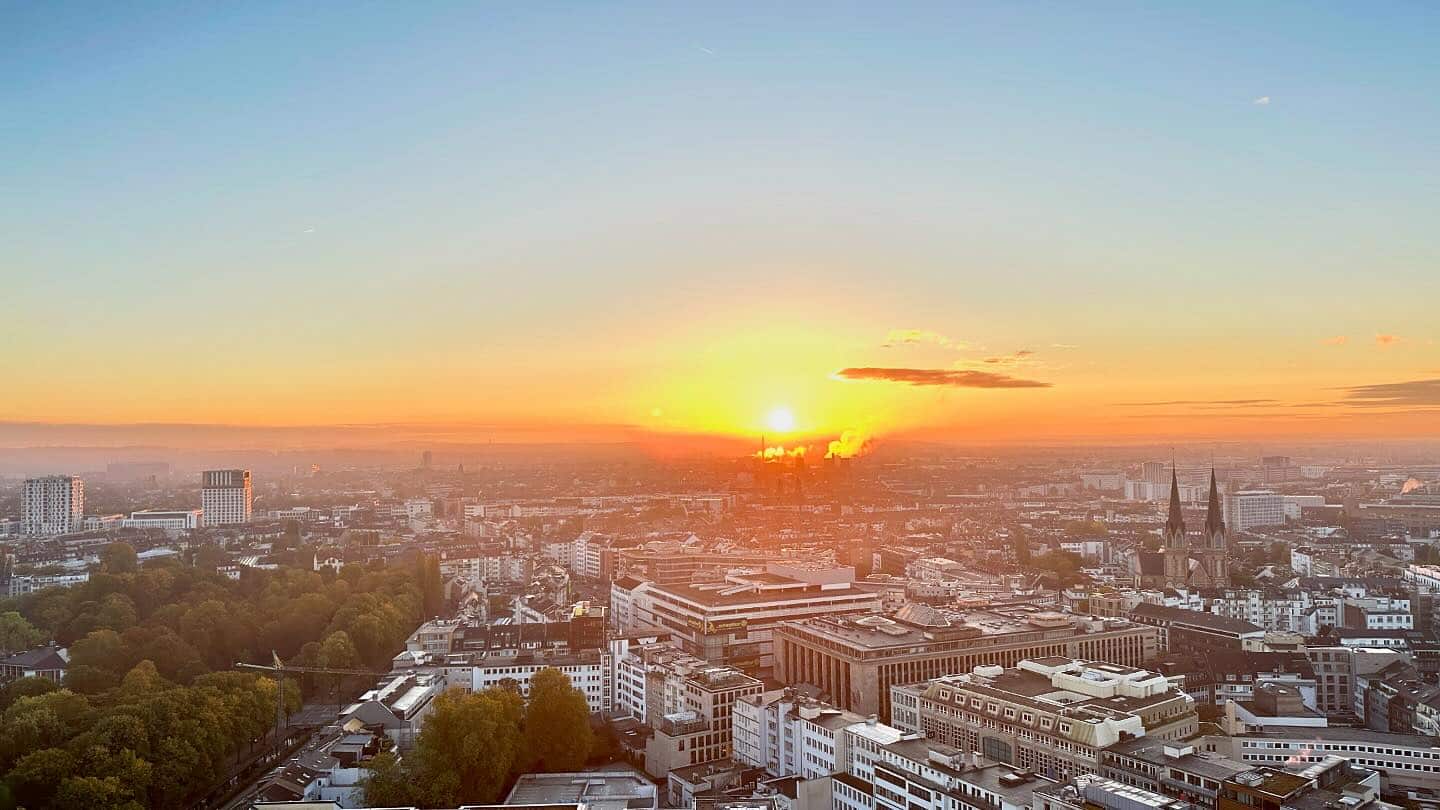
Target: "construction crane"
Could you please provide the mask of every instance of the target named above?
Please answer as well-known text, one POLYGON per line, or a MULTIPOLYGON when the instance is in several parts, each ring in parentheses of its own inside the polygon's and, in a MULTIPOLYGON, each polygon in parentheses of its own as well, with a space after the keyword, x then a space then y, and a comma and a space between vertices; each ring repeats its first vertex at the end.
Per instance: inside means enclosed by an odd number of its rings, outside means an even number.
POLYGON ((342 676, 363 676, 371 678, 386 674, 371 670, 301 666, 284 663, 272 649, 272 665, 263 665, 238 662, 234 665, 236 669, 251 670, 273 673, 278 684, 277 697, 277 713, 276 718, 277 740, 280 739, 289 721, 285 712, 285 675, 323 674, 342 676))

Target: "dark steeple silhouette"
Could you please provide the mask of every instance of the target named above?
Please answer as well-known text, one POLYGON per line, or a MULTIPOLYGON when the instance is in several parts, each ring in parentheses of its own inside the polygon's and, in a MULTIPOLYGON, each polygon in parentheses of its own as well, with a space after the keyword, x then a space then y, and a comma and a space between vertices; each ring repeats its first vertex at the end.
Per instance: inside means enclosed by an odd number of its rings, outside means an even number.
POLYGON ((1185 542, 1185 527, 1183 521, 1178 483, 1176 472, 1172 465, 1172 483, 1170 495, 1168 518, 1164 530, 1167 546, 1183 546, 1185 542))
POLYGON ((1205 529, 1206 537, 1213 547, 1223 547, 1226 531, 1222 513, 1215 472, 1212 467, 1210 478, 1210 482, 1205 529))

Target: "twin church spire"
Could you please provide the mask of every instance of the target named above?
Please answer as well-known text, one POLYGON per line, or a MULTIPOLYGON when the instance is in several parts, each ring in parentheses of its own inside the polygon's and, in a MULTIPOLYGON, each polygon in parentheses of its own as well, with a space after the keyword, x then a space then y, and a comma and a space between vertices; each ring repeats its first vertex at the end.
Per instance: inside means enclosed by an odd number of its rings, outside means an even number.
POLYGON ((1168 515, 1164 530, 1165 576, 1168 587, 1223 587, 1228 585, 1227 532, 1225 527, 1215 471, 1211 468, 1206 519, 1204 525, 1204 541, 1195 548, 1190 548, 1183 519, 1177 473, 1172 463, 1172 476, 1168 515))

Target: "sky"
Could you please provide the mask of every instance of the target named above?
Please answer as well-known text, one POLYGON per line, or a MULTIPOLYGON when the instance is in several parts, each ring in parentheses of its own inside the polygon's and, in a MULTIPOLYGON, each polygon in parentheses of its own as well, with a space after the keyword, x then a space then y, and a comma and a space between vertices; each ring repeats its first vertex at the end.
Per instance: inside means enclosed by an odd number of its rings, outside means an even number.
POLYGON ((20 425, 431 426, 493 438, 730 437, 788 447, 891 436, 970 443, 1281 437, 1435 437, 1440 431, 1440 51, 1432 42, 1440 10, 1427 3, 988 4, 362 3, 0 3, 0 422, 20 425))

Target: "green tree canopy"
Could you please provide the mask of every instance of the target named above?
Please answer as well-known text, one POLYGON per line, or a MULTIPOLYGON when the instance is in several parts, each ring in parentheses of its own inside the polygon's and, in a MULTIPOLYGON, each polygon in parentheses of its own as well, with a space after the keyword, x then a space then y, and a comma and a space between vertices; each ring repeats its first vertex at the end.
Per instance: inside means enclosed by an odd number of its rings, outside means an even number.
POLYGON ((590 726, 588 702, 583 692, 573 687, 568 676, 555 668, 544 668, 532 678, 525 720, 525 735, 529 756, 535 767, 548 772, 575 771, 584 765, 593 744, 593 733, 590 726))

